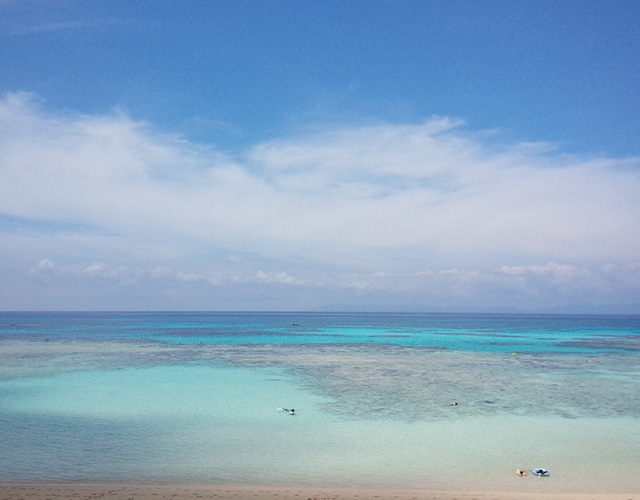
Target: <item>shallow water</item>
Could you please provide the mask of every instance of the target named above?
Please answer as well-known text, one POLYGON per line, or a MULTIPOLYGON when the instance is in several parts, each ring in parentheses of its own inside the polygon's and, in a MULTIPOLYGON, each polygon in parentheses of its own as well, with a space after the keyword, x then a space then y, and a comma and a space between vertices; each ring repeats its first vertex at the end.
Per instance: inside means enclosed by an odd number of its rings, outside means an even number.
POLYGON ((640 479, 628 472, 640 466, 640 382, 633 320, 550 318, 481 318, 479 329, 463 330, 474 323, 468 318, 423 317, 426 333, 421 333, 417 316, 399 322, 381 315, 370 320, 331 316, 323 327, 322 317, 313 314, 302 326, 289 315, 118 315, 26 315, 1 316, 0 361, 0 481, 96 481, 381 486, 558 491, 640 491, 640 479), (514 469, 544 467, 551 471, 550 478, 516 477, 514 469), (448 350, 438 343, 451 338, 470 338, 464 350, 456 340, 448 350), (296 407, 295 417, 277 409, 296 407), (329 331, 321 344, 311 340, 329 331), (516 342, 494 344, 496 337, 516 342), (252 337, 256 343, 236 342, 252 337), (535 347, 542 336, 544 348, 535 347))

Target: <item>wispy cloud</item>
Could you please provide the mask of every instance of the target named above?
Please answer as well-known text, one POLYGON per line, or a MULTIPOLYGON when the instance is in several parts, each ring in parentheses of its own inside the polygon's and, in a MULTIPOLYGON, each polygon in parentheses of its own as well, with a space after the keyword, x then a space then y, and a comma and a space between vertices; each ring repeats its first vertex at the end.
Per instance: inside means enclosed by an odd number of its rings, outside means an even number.
MULTIPOLYGON (((632 263, 624 266, 607 266, 601 270, 554 263, 539 266, 505 267, 487 272, 449 269, 408 274, 381 272, 368 274, 346 273, 291 273, 256 270, 250 268, 231 270, 183 270, 167 267, 143 268, 94 262, 84 265, 66 265, 45 257, 30 267, 28 275, 20 277, 22 282, 33 280, 41 289, 37 291, 44 296, 48 287, 58 291, 67 287, 83 291, 79 296, 101 297, 100 308, 114 308, 113 303, 128 309, 153 308, 209 309, 232 297, 228 309, 300 309, 323 306, 384 309, 419 310, 515 311, 633 312, 637 309, 638 284, 640 280, 640 265, 632 263), (130 295, 138 296, 142 290, 143 300, 130 303, 130 295)), ((70 294, 62 308, 73 308, 79 294, 70 294)), ((35 296, 34 305, 42 301, 42 296, 35 296)))
POLYGON ((101 26, 107 26, 120 24, 114 21, 101 21, 71 21, 49 22, 27 25, 2 26, 1 33, 5 36, 16 36, 53 33, 63 31, 88 28, 95 28, 101 26))
POLYGON ((162 276, 184 284, 226 285, 255 283, 329 290, 357 290, 375 293, 400 293, 436 299, 435 286, 453 297, 502 296, 515 289, 537 293, 612 293, 622 274, 631 273, 640 251, 636 230, 640 225, 640 158, 574 157, 547 143, 500 143, 498 136, 471 130, 460 120, 437 116, 420 123, 348 127, 273 140, 253 146, 232 157, 213 145, 195 144, 182 137, 164 133, 117 110, 107 115, 94 116, 48 111, 27 93, 7 94, 0 101, 0 213, 15 220, 34 221, 29 234, 4 233, 1 244, 15 262, 33 255, 32 272, 147 282, 162 276), (47 231, 37 229, 48 221, 47 231))
POLYGON ((125 22, 117 19, 82 15, 71 15, 65 7, 65 2, 54 2, 47 0, 1 0, 0 5, 0 36, 8 37, 32 35, 50 34, 74 30, 126 24, 125 22))

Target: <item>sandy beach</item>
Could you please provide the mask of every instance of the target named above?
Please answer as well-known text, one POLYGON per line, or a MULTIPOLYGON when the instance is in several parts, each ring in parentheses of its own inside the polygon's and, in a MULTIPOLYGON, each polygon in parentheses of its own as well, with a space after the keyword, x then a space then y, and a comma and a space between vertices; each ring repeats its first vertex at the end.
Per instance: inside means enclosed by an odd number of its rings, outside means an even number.
POLYGON ((444 491, 424 489, 390 489, 261 486, 144 485, 116 484, 0 484, 0 500, 46 500, 63 499, 86 500, 104 499, 121 500, 162 500, 213 499, 256 500, 381 500, 385 499, 398 500, 636 500, 640 499, 640 493, 593 493, 521 492, 444 491))

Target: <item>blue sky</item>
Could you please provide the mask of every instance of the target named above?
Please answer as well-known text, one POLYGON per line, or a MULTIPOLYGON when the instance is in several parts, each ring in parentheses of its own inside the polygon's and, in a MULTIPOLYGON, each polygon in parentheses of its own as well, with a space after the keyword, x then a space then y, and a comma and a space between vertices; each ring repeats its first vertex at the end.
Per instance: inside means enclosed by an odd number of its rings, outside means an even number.
POLYGON ((635 1, 225 1, 113 1, 0 0, 0 309, 398 310, 453 311, 638 312, 640 303, 640 143, 640 3, 635 1))

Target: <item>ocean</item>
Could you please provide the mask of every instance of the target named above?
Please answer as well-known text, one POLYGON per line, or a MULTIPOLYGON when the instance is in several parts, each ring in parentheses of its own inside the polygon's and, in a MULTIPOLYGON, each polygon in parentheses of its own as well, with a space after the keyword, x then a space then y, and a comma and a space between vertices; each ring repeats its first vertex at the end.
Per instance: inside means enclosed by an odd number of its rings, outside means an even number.
POLYGON ((469 314, 227 313, 69 313, 1 312, 0 317, 0 482, 91 482, 393 487, 560 492, 640 492, 640 316, 489 315, 469 314), (539 467, 549 470, 549 477, 535 477, 531 471, 539 467), (519 468, 529 471, 525 478, 513 473, 519 468))

